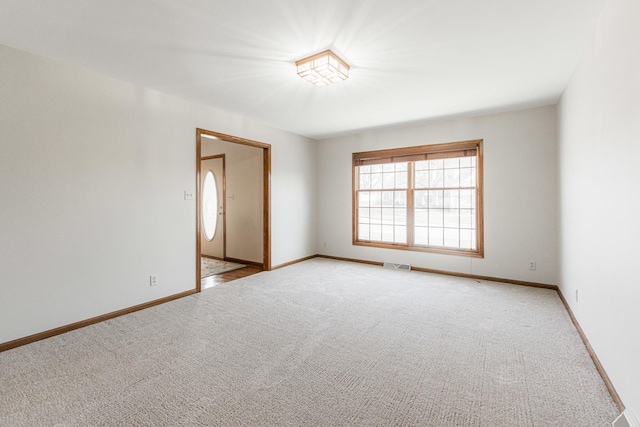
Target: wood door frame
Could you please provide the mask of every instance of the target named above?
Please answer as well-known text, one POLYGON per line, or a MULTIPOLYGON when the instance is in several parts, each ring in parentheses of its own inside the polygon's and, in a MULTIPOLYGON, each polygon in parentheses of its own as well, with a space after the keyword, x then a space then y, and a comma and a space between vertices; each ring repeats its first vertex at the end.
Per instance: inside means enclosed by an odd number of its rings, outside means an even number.
POLYGON ((199 196, 201 191, 201 166, 202 136, 204 135, 224 141, 254 147, 261 148, 263 152, 263 269, 267 271, 271 270, 271 162, 271 145, 266 143, 237 137, 230 135, 206 130, 200 128, 196 128, 196 238, 196 291, 201 292, 201 243, 200 239, 201 229, 201 205, 199 196))
MULTIPOLYGON (((222 225, 223 233, 223 241, 222 260, 226 259, 226 193, 226 157, 224 153, 223 154, 201 157, 200 162, 208 160, 217 159, 222 159, 222 195, 223 217, 222 225)), ((200 200, 200 193, 198 190, 197 195, 199 202, 200 200)), ((201 172, 200 175, 201 178, 201 172)))

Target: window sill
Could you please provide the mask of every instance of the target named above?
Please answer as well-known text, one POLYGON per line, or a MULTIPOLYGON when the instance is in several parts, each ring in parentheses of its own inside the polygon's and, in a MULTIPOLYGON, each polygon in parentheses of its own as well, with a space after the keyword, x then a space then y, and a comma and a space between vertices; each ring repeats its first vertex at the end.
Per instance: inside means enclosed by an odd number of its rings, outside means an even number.
POLYGON ((433 253, 440 254, 461 256, 477 258, 484 258, 484 253, 480 250, 468 250, 449 248, 432 247, 412 246, 401 244, 397 244, 355 240, 352 245, 359 246, 374 247, 379 248, 411 251, 433 253))

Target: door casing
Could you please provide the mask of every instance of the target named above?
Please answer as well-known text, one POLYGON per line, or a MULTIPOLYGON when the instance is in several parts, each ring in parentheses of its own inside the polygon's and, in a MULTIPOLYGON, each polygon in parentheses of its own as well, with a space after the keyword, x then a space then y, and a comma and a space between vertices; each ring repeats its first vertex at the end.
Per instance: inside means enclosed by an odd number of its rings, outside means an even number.
POLYGON ((237 137, 230 135, 196 128, 196 193, 199 197, 196 197, 196 292, 201 292, 201 243, 200 238, 201 232, 201 207, 200 203, 201 183, 201 162, 202 140, 203 135, 228 142, 261 148, 263 152, 263 265, 262 269, 267 271, 271 270, 271 162, 271 145, 266 143, 237 137))

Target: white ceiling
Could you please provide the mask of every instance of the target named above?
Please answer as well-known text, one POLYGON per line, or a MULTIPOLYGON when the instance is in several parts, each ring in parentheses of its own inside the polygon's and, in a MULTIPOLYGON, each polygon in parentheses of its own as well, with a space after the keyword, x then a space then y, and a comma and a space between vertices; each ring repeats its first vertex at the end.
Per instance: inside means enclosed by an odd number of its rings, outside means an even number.
POLYGON ((605 0, 165 0, 0 0, 0 44, 77 64, 117 78, 208 105, 288 131, 318 139, 371 129, 458 115, 469 115, 556 103, 592 34, 605 0), (330 47, 352 66, 349 80, 320 89, 296 76, 294 61, 330 47))

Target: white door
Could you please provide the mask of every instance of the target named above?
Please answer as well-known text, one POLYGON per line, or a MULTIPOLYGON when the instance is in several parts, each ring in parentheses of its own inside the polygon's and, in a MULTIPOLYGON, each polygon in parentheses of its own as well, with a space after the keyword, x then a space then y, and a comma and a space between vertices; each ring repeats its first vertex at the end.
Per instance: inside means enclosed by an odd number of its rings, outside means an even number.
POLYGON ((201 254, 221 259, 225 258, 224 219, 225 212, 224 207, 225 196, 224 193, 224 157, 216 157, 201 161, 201 184, 200 205, 202 210, 201 215, 202 220, 201 229, 201 254))

